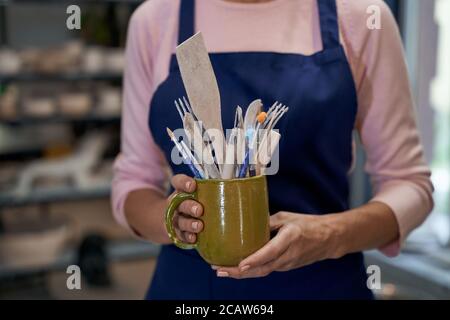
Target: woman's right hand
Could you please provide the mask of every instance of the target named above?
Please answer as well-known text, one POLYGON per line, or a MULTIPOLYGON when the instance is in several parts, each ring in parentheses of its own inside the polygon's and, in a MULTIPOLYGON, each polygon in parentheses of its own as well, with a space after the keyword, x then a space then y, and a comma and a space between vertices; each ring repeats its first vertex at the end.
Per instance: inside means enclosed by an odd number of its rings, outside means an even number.
MULTIPOLYGON (((203 209, 201 204, 193 200, 184 200, 179 206, 176 211, 172 222, 179 240, 188 243, 195 243, 197 239, 197 234, 203 230, 203 222, 197 218, 203 216, 203 209)), ((184 192, 191 193, 195 191, 196 187, 196 181, 192 178, 183 174, 179 174, 172 177, 171 184, 175 190, 167 200, 167 205, 174 195, 179 192, 184 192)))

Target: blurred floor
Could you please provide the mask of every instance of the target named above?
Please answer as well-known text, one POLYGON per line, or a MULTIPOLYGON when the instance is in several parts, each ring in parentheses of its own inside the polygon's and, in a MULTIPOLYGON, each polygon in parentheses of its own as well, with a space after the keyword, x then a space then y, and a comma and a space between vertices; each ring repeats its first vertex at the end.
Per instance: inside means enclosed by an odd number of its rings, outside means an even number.
MULTIPOLYGON (((154 269, 155 259, 137 257, 118 262, 109 262, 109 269, 112 280, 112 286, 103 288, 89 286, 86 282, 82 282, 82 290, 67 290, 66 281, 69 275, 65 273, 65 268, 58 267, 56 271, 43 272, 26 275, 12 274, 1 279, 0 284, 0 299, 142 299, 145 295, 154 269)), ((47 217, 64 218, 69 222, 68 236, 60 254, 72 249, 76 249, 83 238, 90 234, 99 234, 109 241, 130 241, 130 235, 113 220, 108 199, 85 201, 53 204, 44 209, 47 213, 42 216, 41 209, 34 207, 30 207, 10 209, 3 212, 3 218, 6 226, 12 225, 24 219, 34 221, 47 217)), ((26 258, 28 266, 37 263, 36 270, 40 270, 41 256, 46 255, 49 248, 38 245, 30 245, 28 250, 22 249, 8 255, 4 255, 0 262, 3 267, 8 266, 14 270, 24 266, 24 255, 26 258)), ((45 266, 41 269, 46 270, 45 266)))
POLYGON ((82 290, 68 290, 66 285, 67 273, 56 273, 48 277, 48 285, 52 296, 56 299, 143 299, 151 279, 153 273, 155 262, 154 258, 149 260, 113 263, 110 268, 113 280, 112 287, 100 288, 94 288, 82 283, 82 290))
POLYGON ((118 262, 112 263, 110 267, 112 278, 112 285, 104 288, 98 287, 92 287, 82 281, 81 290, 69 290, 66 286, 66 282, 68 275, 64 272, 55 272, 44 275, 37 275, 30 277, 20 279, 16 279, 8 285, 3 284, 3 288, 0 288, 0 299, 106 299, 110 300, 119 299, 143 299, 151 279, 155 263, 155 259, 147 259, 138 261, 118 262))

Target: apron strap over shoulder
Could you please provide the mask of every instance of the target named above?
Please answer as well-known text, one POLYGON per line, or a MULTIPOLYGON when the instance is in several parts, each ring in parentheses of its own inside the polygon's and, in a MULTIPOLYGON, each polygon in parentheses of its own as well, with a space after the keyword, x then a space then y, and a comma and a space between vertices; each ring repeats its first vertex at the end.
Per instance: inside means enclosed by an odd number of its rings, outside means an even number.
POLYGON ((318 4, 320 23, 322 41, 323 45, 323 49, 329 49, 334 48, 340 45, 339 38, 339 30, 337 14, 336 0, 318 0, 317 2, 318 4))
POLYGON ((194 35, 195 15, 195 0, 180 0, 179 22, 178 39, 178 44, 182 43, 189 38, 194 35))

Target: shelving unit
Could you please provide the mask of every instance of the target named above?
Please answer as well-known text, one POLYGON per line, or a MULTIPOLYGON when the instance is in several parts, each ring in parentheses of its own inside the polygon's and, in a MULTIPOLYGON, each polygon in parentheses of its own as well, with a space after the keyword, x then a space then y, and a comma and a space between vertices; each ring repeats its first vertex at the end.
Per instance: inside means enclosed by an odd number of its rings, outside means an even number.
POLYGON ((53 82, 70 81, 68 82, 79 81, 114 81, 118 82, 122 80, 122 74, 101 72, 103 73, 80 73, 77 72, 73 73, 69 73, 47 74, 25 73, 6 75, 0 74, 0 84, 7 84, 13 82, 33 82, 38 81, 53 82))
MULTIPOLYGON (((41 126, 56 124, 70 127, 76 137, 91 129, 112 128, 119 130, 120 122, 120 114, 102 114, 96 110, 96 104, 94 99, 94 105, 91 112, 75 117, 59 113, 43 117, 28 116, 23 113, 20 102, 16 109, 17 116, 12 118, 0 118, 0 126, 13 130, 29 126, 41 126)), ((110 185, 106 185, 83 189, 78 189, 74 187, 66 187, 55 189, 36 189, 29 194, 20 197, 10 192, 4 192, 0 194, 0 237, 2 233, 2 213, 7 209, 20 207, 37 206, 44 212, 51 204, 98 199, 107 199, 110 194, 110 185)), ((108 30, 115 35, 111 37, 111 46, 118 46, 116 31, 120 29, 116 22, 116 8, 120 5, 129 6, 130 13, 143 1, 139 0, 103 0, 99 1, 87 0, 0 0, 0 46, 8 47, 8 15, 10 11, 8 6, 34 4, 45 5, 78 4, 83 9, 92 4, 98 6, 105 5, 105 11, 107 15, 108 30)), ((0 74, 0 91, 12 84, 20 85, 32 85, 36 83, 63 84, 95 84, 100 81, 116 86, 120 86, 122 79, 122 74, 113 72, 103 72, 89 73, 81 72, 35 73, 26 71, 15 74, 0 74)), ((49 272, 57 270, 65 270, 68 265, 76 263, 79 248, 75 245, 61 253, 54 262, 47 265, 23 266, 10 264, 6 261, 0 261, 0 279, 11 277, 49 272)), ((147 243, 132 241, 115 241, 107 241, 108 261, 124 260, 151 257, 158 254, 159 246, 147 243)), ((12 144, 0 152, 0 165, 5 161, 28 159, 42 156, 45 145, 39 141, 31 139, 29 143, 12 144)))
POLYGON ((105 186, 103 187, 98 187, 86 189, 84 190, 70 187, 58 188, 59 189, 33 191, 33 193, 22 197, 9 194, 4 195, 0 195, 0 208, 7 208, 33 205, 37 205, 62 202, 87 200, 110 197, 110 186, 105 186))
POLYGON ((103 124, 116 123, 120 121, 120 115, 105 116, 93 114, 89 114, 81 117, 70 117, 62 115, 55 115, 48 117, 42 118, 36 117, 22 116, 17 119, 1 119, 0 122, 7 125, 17 126, 22 125, 40 124, 55 123, 80 123, 103 124))

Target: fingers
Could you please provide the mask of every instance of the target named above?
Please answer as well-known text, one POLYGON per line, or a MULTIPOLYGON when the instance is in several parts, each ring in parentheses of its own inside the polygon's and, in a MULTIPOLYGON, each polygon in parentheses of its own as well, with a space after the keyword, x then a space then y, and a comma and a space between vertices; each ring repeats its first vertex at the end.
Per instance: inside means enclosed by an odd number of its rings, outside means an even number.
MULTIPOLYGON (((196 233, 203 231, 203 222, 200 220, 191 218, 197 218, 203 215, 203 207, 197 202, 193 200, 185 200, 180 204, 174 217, 173 224, 175 228, 177 236, 181 241, 189 243, 195 243, 197 239, 196 233)), ((196 183, 194 179, 184 174, 180 174, 173 176, 171 182, 174 189, 178 192, 186 192, 191 193, 195 191, 196 187, 196 183)), ((170 197, 167 201, 171 201, 170 197)), ((173 195, 177 194, 175 191, 173 195)))
POLYGON ((194 192, 196 188, 196 183, 194 179, 186 175, 182 174, 178 174, 173 176, 171 181, 172 185, 177 191, 181 191, 191 193, 189 192, 194 192))
POLYGON ((198 219, 193 219, 193 217, 198 217, 203 214, 203 210, 202 206, 198 203, 192 200, 184 200, 180 205, 177 212, 174 216, 173 224, 176 230, 178 230, 179 240, 189 243, 195 243, 197 238, 196 233, 203 231, 203 222, 198 219))
POLYGON ((230 277, 238 279, 247 278, 263 277, 280 268, 286 263, 286 254, 285 254, 289 247, 290 232, 282 228, 275 237, 271 240, 262 248, 242 261, 237 267, 225 267, 213 266, 213 269, 217 270, 217 275, 220 277, 230 277))
POLYGON ((254 266, 247 265, 243 267, 228 267, 212 266, 212 270, 217 270, 217 277, 230 277, 235 279, 239 279, 254 278, 264 277, 275 271, 287 271, 293 268, 290 255, 287 249, 282 255, 262 265, 254 266))
POLYGON ((290 241, 290 236, 288 232, 283 232, 283 229, 280 229, 276 236, 270 240, 267 244, 253 254, 248 257, 242 261, 239 265, 240 269, 246 266, 255 267, 260 266, 278 258, 288 249, 290 241))
POLYGON ((191 218, 183 215, 177 214, 174 218, 173 224, 174 223, 174 228, 181 230, 182 232, 197 233, 201 232, 203 229, 203 222, 200 220, 191 218))
POLYGON ((203 207, 197 202, 193 200, 186 200, 182 202, 178 208, 178 211, 186 215, 188 215, 194 217, 198 217, 202 216, 203 212, 203 207))
POLYGON ((244 268, 234 267, 219 267, 213 266, 213 269, 217 270, 217 277, 229 277, 237 279, 253 278, 264 277, 268 275, 272 272, 278 270, 282 262, 278 260, 273 260, 261 266, 252 268, 248 266, 244 268))
POLYGON ((188 232, 184 232, 179 229, 176 229, 176 235, 179 240, 186 243, 195 243, 197 240, 197 238, 196 234, 188 232))

